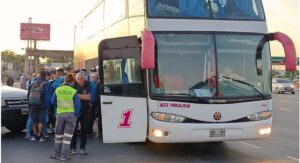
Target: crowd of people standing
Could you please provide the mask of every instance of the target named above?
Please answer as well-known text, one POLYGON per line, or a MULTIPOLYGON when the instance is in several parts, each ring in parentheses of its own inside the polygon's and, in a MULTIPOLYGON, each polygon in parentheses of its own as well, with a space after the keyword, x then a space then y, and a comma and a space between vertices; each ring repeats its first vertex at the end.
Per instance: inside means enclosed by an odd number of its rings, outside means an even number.
POLYGON ((70 159, 71 154, 78 154, 87 155, 86 146, 88 135, 95 136, 96 134, 93 130, 93 125, 97 116, 98 118, 98 136, 101 140, 102 132, 100 102, 100 86, 96 69, 92 69, 90 73, 89 73, 84 69, 72 71, 68 70, 67 75, 62 68, 55 71, 48 71, 43 69, 37 74, 33 73, 32 78, 26 82, 21 81, 21 86, 28 90, 27 98, 30 109, 30 113, 27 121, 25 138, 32 141, 38 141, 42 142, 49 138, 49 134, 55 132, 55 147, 54 154, 50 157, 54 159, 65 160, 70 159), (78 134, 80 137, 80 144, 78 153, 76 147, 78 134))

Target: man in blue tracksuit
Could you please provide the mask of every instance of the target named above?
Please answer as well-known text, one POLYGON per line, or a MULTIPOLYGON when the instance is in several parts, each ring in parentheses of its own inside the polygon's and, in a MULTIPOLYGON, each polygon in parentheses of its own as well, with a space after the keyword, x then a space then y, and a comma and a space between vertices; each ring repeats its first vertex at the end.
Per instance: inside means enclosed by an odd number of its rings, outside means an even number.
POLYGON ((51 100, 50 91, 50 86, 46 79, 45 80, 46 75, 46 71, 44 70, 40 70, 39 75, 39 77, 35 82, 30 85, 27 97, 29 106, 30 106, 30 116, 32 120, 32 129, 35 137, 31 137, 30 140, 34 141, 39 138, 39 141, 44 141, 42 133, 42 129, 44 125, 46 118, 47 111, 50 105, 51 100), (41 94, 39 94, 40 98, 35 96, 36 91, 32 91, 38 87, 41 89, 41 94), (38 99, 40 99, 40 104, 35 104, 34 101, 38 99))

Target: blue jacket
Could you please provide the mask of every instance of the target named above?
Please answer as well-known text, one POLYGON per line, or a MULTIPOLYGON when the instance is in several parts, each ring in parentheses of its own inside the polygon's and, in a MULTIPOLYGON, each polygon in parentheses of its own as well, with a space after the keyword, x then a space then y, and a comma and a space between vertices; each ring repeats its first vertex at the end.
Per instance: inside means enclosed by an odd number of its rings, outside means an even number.
MULTIPOLYGON (((77 92, 76 93, 73 98, 74 105, 75 109, 75 112, 74 113, 76 117, 79 117, 81 113, 80 110, 81 104, 79 96, 77 92)), ((57 97, 55 93, 54 93, 51 100, 51 104, 55 107, 53 108, 57 108, 57 97)))
POLYGON ((52 86, 54 90, 55 91, 57 87, 59 87, 64 81, 65 76, 64 78, 64 76, 60 76, 59 78, 55 80, 52 84, 52 86))
POLYGON ((91 103, 94 104, 96 103, 96 99, 97 89, 97 82, 95 82, 89 81, 90 88, 91 98, 91 103))

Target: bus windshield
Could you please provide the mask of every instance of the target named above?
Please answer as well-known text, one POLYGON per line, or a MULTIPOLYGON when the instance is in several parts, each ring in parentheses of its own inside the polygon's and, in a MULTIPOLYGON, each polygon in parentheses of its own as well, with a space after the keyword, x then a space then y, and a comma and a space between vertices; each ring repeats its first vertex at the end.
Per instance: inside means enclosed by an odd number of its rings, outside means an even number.
POLYGON ((170 17, 175 18, 201 18, 222 19, 230 19, 253 20, 264 20, 264 16, 262 4, 261 0, 148 0, 148 17, 164 17, 166 18, 170 17))
POLYGON ((165 96, 184 97, 189 98, 193 97, 198 98, 248 98, 263 98, 271 95, 270 85, 271 73, 269 45, 263 49, 263 53, 262 58, 256 58, 256 48, 263 35, 227 34, 160 34, 154 34, 157 46, 156 55, 156 68, 150 72, 150 94, 154 96, 165 97, 165 96))

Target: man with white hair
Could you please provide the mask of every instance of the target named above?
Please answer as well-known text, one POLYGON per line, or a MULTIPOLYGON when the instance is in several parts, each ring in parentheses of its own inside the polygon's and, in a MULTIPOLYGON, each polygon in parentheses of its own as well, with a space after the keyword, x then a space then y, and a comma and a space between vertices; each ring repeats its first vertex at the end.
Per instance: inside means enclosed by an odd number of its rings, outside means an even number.
POLYGON ((80 72, 76 74, 76 80, 74 84, 74 88, 76 89, 80 99, 81 105, 81 106, 80 110, 81 114, 77 121, 76 126, 76 128, 71 141, 71 154, 77 154, 76 149, 77 135, 76 131, 78 127, 79 122, 81 127, 80 129, 81 133, 80 137, 80 154, 85 155, 87 155, 86 148, 87 137, 88 119, 88 110, 90 109, 91 105, 91 88, 89 84, 85 79, 85 74, 82 72, 80 72))

